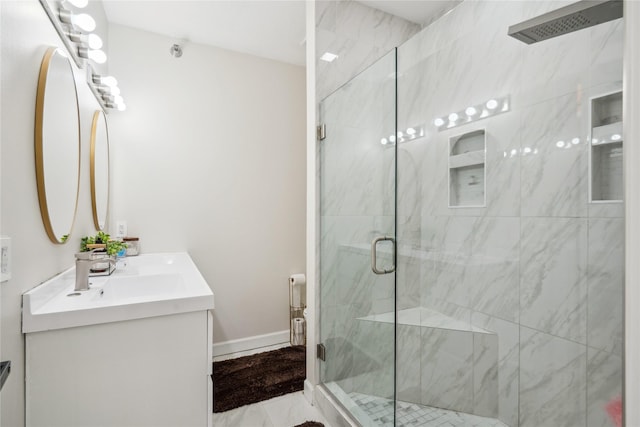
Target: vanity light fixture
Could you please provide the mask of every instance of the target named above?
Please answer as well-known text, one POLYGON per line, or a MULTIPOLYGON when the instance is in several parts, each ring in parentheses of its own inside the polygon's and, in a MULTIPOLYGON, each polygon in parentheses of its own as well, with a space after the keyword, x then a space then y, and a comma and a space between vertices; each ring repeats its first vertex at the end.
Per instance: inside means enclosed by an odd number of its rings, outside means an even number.
POLYGON ((96 49, 91 49, 81 46, 78 49, 78 54, 81 58, 90 59, 94 61, 95 63, 102 64, 106 62, 107 58, 106 54, 102 50, 96 49))
POLYGON ((65 2, 70 4, 77 8, 81 9, 86 7, 88 4, 88 0, 65 0, 65 2))
POLYGON ((92 74, 92 82, 97 85, 103 85, 107 87, 108 88, 117 86, 118 83, 114 76, 101 76, 96 74, 92 74))
POLYGON ((70 28, 69 31, 66 31, 65 34, 72 42, 82 46, 86 45, 92 49, 101 49, 103 45, 102 39, 97 35, 93 33, 85 34, 70 28))
POLYGON ((510 97, 508 95, 501 98, 493 98, 485 102, 478 104, 469 106, 462 110, 454 112, 435 118, 433 122, 436 128, 440 131, 460 126, 486 118, 510 111, 510 97))
POLYGON ((81 30, 88 33, 94 31, 96 27, 96 23, 93 17, 88 14, 84 13, 80 14, 74 14, 69 10, 63 7, 60 7, 58 14, 61 22, 72 26, 73 28, 81 30))
POLYGON ((75 10, 85 8, 88 4, 88 0, 39 0, 40 3, 75 63, 79 69, 88 68, 87 77, 87 84, 103 109, 116 108, 122 111, 126 108, 121 98, 117 82, 113 77, 101 77, 95 73, 89 60, 96 64, 104 64, 108 57, 102 49, 104 44, 100 36, 92 32, 96 29, 96 20, 87 13, 74 13, 75 10), (119 102, 114 102, 114 99, 108 100, 104 96, 118 97, 119 102))
POLYGON ((421 125, 417 126, 408 127, 405 131, 397 131, 396 135, 390 135, 389 137, 385 137, 381 138, 380 143, 383 145, 394 145, 396 142, 401 143, 410 141, 424 136, 424 127, 421 125))
POLYGON ((88 46, 92 49, 101 49, 103 46, 103 42, 101 38, 97 35, 92 33, 87 36, 87 42, 88 46))

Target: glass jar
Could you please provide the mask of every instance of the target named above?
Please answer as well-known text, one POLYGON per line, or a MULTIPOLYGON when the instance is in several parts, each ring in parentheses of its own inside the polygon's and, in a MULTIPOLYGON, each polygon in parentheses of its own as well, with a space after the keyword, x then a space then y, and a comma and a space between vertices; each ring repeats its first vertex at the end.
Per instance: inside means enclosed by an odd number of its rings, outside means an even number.
POLYGON ((140 245, 139 238, 137 237, 124 237, 123 242, 127 244, 126 255, 127 256, 135 256, 139 255, 140 251, 140 245))

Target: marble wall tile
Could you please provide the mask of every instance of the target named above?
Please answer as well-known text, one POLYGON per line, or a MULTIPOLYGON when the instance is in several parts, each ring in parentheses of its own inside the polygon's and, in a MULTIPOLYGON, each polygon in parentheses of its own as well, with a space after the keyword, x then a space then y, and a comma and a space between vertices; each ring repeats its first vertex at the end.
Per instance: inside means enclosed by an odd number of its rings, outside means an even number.
POLYGON ((499 392, 498 335, 493 333, 473 333, 473 414, 493 418, 497 418, 499 414, 499 392))
POLYGON ((421 404, 421 354, 422 350, 421 341, 421 328, 417 326, 402 325, 398 325, 397 330, 397 375, 396 379, 397 399, 402 401, 421 404))
MULTIPOLYGON (((530 45, 522 43, 523 59, 523 71, 521 75, 522 92, 524 97, 522 105, 531 105, 563 95, 568 94, 589 86, 590 44, 590 36, 589 31, 578 31, 530 45)), ((524 18, 534 17, 546 12, 562 7, 563 2, 559 1, 524 2, 524 18)))
POLYGON ((582 345, 523 327, 520 327, 520 384, 519 427, 557 426, 570 427, 584 427, 586 423, 586 347, 582 345))
POLYGON ((588 172, 586 102, 578 92, 524 109, 521 118, 521 138, 523 150, 530 149, 530 154, 521 158, 521 208, 522 216, 557 216, 584 217, 587 213, 588 172))
POLYGON ((421 208, 422 215, 433 216, 440 216, 448 214, 448 194, 447 190, 448 182, 448 161, 446 160, 448 155, 448 138, 444 133, 432 133, 423 139, 417 141, 412 144, 422 144, 423 148, 419 151, 423 154, 418 163, 422 175, 421 180, 422 193, 420 199, 421 208))
POLYGON ((339 302, 336 297, 338 291, 336 283, 339 270, 339 266, 338 262, 340 258, 341 248, 346 245, 371 242, 371 230, 374 229, 374 218, 371 216, 320 216, 320 278, 321 282, 320 293, 321 305, 326 306, 336 306, 339 302))
POLYGON ((398 147, 397 156, 398 168, 396 184, 397 190, 396 195, 397 211, 398 215, 407 219, 407 221, 414 221, 419 225, 422 206, 420 202, 420 197, 422 193, 422 172, 420 166, 421 161, 419 155, 423 151, 417 142, 402 144, 398 147))
POLYGON ((433 262, 427 262, 423 271, 423 283, 425 285, 422 298, 429 300, 440 300, 463 307, 469 307, 471 296, 469 287, 471 282, 464 279, 472 256, 471 250, 474 236, 474 232, 478 219, 471 217, 436 217, 434 223, 428 225, 435 233, 429 245, 433 254, 433 262))
POLYGON ((421 260, 412 255, 412 249, 401 247, 398 256, 398 263, 396 271, 397 297, 397 306, 398 310, 419 306, 420 302, 421 280, 421 260))
POLYGON ((520 219, 516 217, 506 218, 479 218, 474 225, 471 255, 466 266, 464 278, 470 296, 469 307, 473 310, 514 322, 519 321, 519 281, 520 219))
POLYGON ((471 323, 475 326, 493 332, 497 335, 498 347, 498 370, 497 374, 498 384, 498 414, 497 418, 508 425, 513 427, 518 425, 519 380, 520 346, 519 328, 518 324, 509 322, 480 313, 474 312, 471 318, 471 323))
POLYGON ((468 332, 429 328, 422 328, 421 379, 422 404, 469 413, 473 413, 473 334, 468 332))
POLYGON ((316 31, 319 29, 327 30, 332 32, 336 32, 337 10, 337 2, 333 1, 321 0, 316 0, 315 3, 316 27, 316 31))
POLYGON ((324 367, 325 378, 330 381, 344 381, 351 385, 356 358, 361 355, 354 346, 353 338, 359 334, 357 330, 359 321, 357 321, 349 304, 336 307, 334 312, 336 317, 333 323, 335 333, 331 336, 327 337, 323 340, 327 353, 326 361, 320 365, 324 367))
POLYGON ((488 119, 481 125, 485 127, 486 137, 486 161, 485 165, 486 181, 485 195, 486 199, 486 208, 482 210, 482 216, 520 216, 520 191, 521 157, 524 153, 521 146, 520 131, 518 125, 520 114, 516 110, 511 112, 488 119))
POLYGON ((394 48, 408 39, 419 31, 418 25, 350 0, 342 0, 335 2, 320 2, 316 7, 317 32, 316 36, 317 68, 316 99, 323 99, 364 70, 394 48), (328 65, 318 58, 326 51, 339 55, 338 59, 328 65))
POLYGON ((623 37, 624 23, 623 19, 617 19, 606 23, 595 26, 589 29, 591 38, 590 65, 590 86, 594 86, 605 83, 622 80, 623 56, 623 37))
POLYGON ((321 209, 322 215, 381 215, 387 211, 392 210, 395 200, 390 191, 388 177, 393 177, 393 161, 394 153, 378 142, 380 133, 353 128, 337 128, 332 130, 334 137, 328 137, 323 142, 321 156, 321 209))
POLYGON ((523 218, 521 222, 520 291, 520 323, 543 332, 586 344, 587 288, 586 278, 587 264, 587 224, 585 219, 549 218, 523 218))
POLYGON ((587 342, 589 346, 622 356, 623 338, 624 259, 624 220, 620 218, 590 218, 588 225, 588 264, 587 271, 588 295, 587 342))
POLYGON ((587 427, 609 427, 615 425, 607 411, 607 405, 622 396, 623 364, 621 357, 591 348, 587 348, 587 427))
POLYGON ((436 56, 434 55, 425 58, 421 58, 418 62, 415 58, 408 56, 407 50, 398 49, 398 68, 403 70, 398 72, 398 100, 397 104, 398 114, 398 129, 403 130, 409 127, 426 124, 431 125, 434 118, 427 117, 428 107, 434 108, 435 101, 433 95, 439 79, 436 73, 436 56), (409 67, 406 62, 413 64, 409 67))
POLYGON ((354 346, 352 378, 354 382, 354 389, 361 393, 387 398, 393 398, 394 388, 394 345, 395 329, 393 324, 365 321, 357 321, 357 335, 351 338, 354 346))

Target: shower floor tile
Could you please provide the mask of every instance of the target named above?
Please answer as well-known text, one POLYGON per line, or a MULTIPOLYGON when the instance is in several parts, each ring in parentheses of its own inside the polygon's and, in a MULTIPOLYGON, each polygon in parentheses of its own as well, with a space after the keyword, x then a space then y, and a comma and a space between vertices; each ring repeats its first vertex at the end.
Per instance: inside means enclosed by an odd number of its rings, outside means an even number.
MULTIPOLYGON (((397 427, 404 427, 509 427, 498 420, 474 415, 425 406, 399 401, 397 405, 397 427)), ((353 392, 348 394, 355 404, 363 410, 371 419, 373 425, 387 427, 393 427, 393 401, 378 397, 353 392)))

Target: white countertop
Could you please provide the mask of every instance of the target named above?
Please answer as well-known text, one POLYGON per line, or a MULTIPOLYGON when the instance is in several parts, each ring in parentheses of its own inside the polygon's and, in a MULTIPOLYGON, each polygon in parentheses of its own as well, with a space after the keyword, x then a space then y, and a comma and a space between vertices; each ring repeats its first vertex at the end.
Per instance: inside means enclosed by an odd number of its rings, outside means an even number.
POLYGON ((89 277, 90 289, 75 296, 67 296, 74 293, 75 277, 75 266, 69 269, 29 291, 23 294, 22 331, 27 333, 168 315, 204 310, 214 309, 214 296, 210 288, 188 254, 183 252, 175 253, 143 254, 136 257, 128 257, 123 259, 127 267, 120 267, 109 276, 93 276, 89 277))

